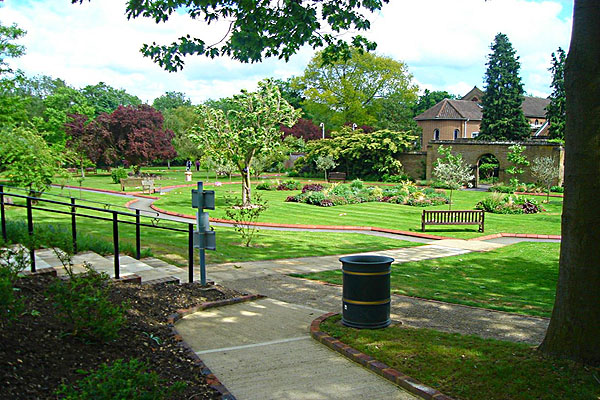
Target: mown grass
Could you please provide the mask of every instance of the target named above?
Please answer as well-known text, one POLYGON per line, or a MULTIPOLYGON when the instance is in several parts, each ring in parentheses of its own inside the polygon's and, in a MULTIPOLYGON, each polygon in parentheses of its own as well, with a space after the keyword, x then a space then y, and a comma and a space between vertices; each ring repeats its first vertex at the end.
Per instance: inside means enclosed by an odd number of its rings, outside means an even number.
POLYGON ((538 400, 547 399, 594 400, 600 398, 600 368, 587 367, 568 361, 544 357, 533 348, 527 345, 481 338, 474 336, 445 333, 427 329, 410 328, 399 325, 377 330, 360 330, 341 326, 339 316, 326 320, 320 328, 334 337, 356 349, 369 355, 411 377, 456 399, 469 400, 538 400))
MULTIPOLYGON (((519 313, 528 315, 549 317, 553 308, 558 271, 559 243, 519 243, 483 253, 476 252, 455 256, 392 265, 391 282, 392 293, 492 309, 519 313)), ((307 274, 299 274, 295 276, 338 284, 342 284, 342 273, 338 270, 307 274)))
MULTIPOLYGON (((299 257, 341 254, 389 249, 418 245, 418 243, 354 233, 303 232, 290 232, 261 230, 250 248, 240 245, 240 238, 232 228, 216 227, 217 236, 217 251, 206 251, 208 263, 238 262, 299 257)), ((147 248, 156 256, 182 266, 187 264, 188 232, 176 232, 142 227, 141 239, 142 247, 147 248)), ((100 221, 81 217, 77 217, 78 235, 88 235, 104 243, 112 243, 112 221, 100 221)), ((121 206, 113 206, 109 209, 128 212, 122 205, 130 199, 124 197, 120 199, 106 194, 53 189, 45 196, 49 199, 57 199, 49 194, 71 194, 77 198, 77 204, 85 204, 98 207, 98 203, 86 203, 85 199, 99 202, 108 201, 112 204, 116 203, 121 206)), ((67 232, 70 238, 70 216, 35 210, 33 210, 35 228, 42 223, 47 226, 51 225, 53 229, 67 232)), ((119 239, 125 248, 135 248, 135 229, 133 225, 120 224, 119 229, 119 239)), ((7 218, 24 223, 25 209, 7 205, 7 218)), ((171 222, 162 220, 158 226, 174 227, 187 230, 187 224, 171 222)), ((68 211, 68 207, 52 205, 53 209, 68 211)), ((142 218, 143 223, 152 223, 150 218, 142 218)), ((131 217, 119 217, 119 219, 134 221, 131 217)), ((92 215, 102 215, 97 212, 85 211, 92 215)), ((20 199, 14 198, 15 202, 19 204, 20 199)), ((191 194, 187 198, 191 203, 191 194)))
MULTIPOLYGON (((402 205, 375 202, 331 207, 321 207, 305 204, 285 202, 287 196, 299 193, 299 191, 255 191, 268 201, 269 207, 258 220, 265 222, 300 224, 361 226, 370 226, 416 232, 420 232, 422 208, 402 205)), ((504 215, 485 213, 485 235, 502 232, 546 234, 559 235, 560 231, 562 207, 562 198, 552 198, 549 204, 542 205, 547 211, 542 213, 525 215, 504 215)), ((155 204, 161 208, 187 214, 194 214, 190 201, 190 195, 188 189, 176 189, 160 198, 155 204)), ((428 226, 427 232, 438 235, 465 239, 482 236, 477 230, 477 226, 428 226)), ((225 218, 226 196, 241 196, 241 184, 207 188, 216 191, 216 209, 210 213, 212 217, 225 218)), ((464 191, 454 191, 452 209, 473 209, 478 201, 492 194, 486 192, 464 191)), ((449 209, 447 205, 426 208, 442 210, 449 209)), ((538 201, 542 201, 544 197, 537 197, 538 201)))

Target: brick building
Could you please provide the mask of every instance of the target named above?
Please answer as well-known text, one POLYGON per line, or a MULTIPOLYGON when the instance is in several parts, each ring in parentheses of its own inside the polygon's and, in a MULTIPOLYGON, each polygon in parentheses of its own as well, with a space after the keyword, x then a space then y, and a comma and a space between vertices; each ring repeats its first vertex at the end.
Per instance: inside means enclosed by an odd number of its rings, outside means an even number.
MULTIPOLYGON (((484 92, 475 87, 459 100, 445 99, 435 105, 421 114, 415 117, 418 126, 422 127, 422 148, 426 147, 430 140, 452 140, 473 138, 478 136, 483 113, 481 102, 484 92)), ((551 101, 547 99, 525 96, 522 106, 523 111, 531 126, 533 136, 547 136, 546 107, 551 101)))

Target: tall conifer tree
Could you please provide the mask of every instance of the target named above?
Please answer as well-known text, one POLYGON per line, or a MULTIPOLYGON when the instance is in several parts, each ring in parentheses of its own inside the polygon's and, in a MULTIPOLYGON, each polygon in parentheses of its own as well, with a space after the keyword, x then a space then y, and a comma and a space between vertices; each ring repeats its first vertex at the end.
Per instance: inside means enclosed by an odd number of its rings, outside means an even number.
POLYGON ((551 102, 547 107, 547 119, 549 123, 549 137, 555 139, 564 139, 564 133, 566 121, 566 110, 565 108, 566 98, 564 82, 564 72, 566 56, 565 51, 559 47, 556 53, 552 53, 552 65, 549 70, 553 73, 553 77, 551 86, 553 91, 550 97, 551 102))
POLYGON ((483 115, 478 139, 485 140, 503 140, 518 141, 527 138, 530 134, 530 127, 523 113, 522 106, 524 90, 519 74, 520 64, 511 43, 505 34, 497 34, 491 47, 492 52, 489 56, 488 67, 485 77, 486 85, 485 95, 482 101, 483 115))

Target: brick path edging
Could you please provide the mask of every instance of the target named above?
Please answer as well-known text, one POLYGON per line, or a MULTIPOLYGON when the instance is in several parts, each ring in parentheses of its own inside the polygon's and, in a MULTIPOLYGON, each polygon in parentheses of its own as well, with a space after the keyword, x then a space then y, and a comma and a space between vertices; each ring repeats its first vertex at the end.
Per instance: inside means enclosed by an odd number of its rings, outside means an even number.
POLYGON ((203 303, 197 306, 186 309, 181 309, 172 314, 167 318, 167 322, 173 337, 178 343, 187 353, 194 363, 200 370, 202 374, 206 379, 207 384, 221 395, 221 400, 237 400, 212 372, 194 351, 189 344, 185 342, 175 327, 175 323, 186 315, 199 311, 222 306, 260 299, 266 297, 261 295, 247 295, 229 299, 203 303))
POLYGON ((360 364, 364 367, 368 369, 417 396, 427 400, 453 400, 452 398, 404 374, 380 361, 357 350, 340 341, 320 330, 320 324, 329 318, 340 314, 338 313, 327 313, 315 319, 311 324, 310 330, 312 338, 349 359, 360 364))
POLYGON ((498 238, 505 237, 525 238, 542 239, 546 239, 561 240, 561 235, 534 234, 530 234, 510 233, 499 233, 468 239, 470 241, 481 241, 498 238))

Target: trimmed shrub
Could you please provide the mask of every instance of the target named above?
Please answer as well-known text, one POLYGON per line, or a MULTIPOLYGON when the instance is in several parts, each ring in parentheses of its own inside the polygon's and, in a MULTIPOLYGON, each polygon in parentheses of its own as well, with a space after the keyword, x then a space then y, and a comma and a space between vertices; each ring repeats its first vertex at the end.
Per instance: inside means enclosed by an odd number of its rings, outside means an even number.
POLYGON ((111 177, 112 181, 116 184, 120 183, 120 179, 129 177, 128 176, 127 170, 121 167, 118 168, 115 168, 111 169, 111 177))

